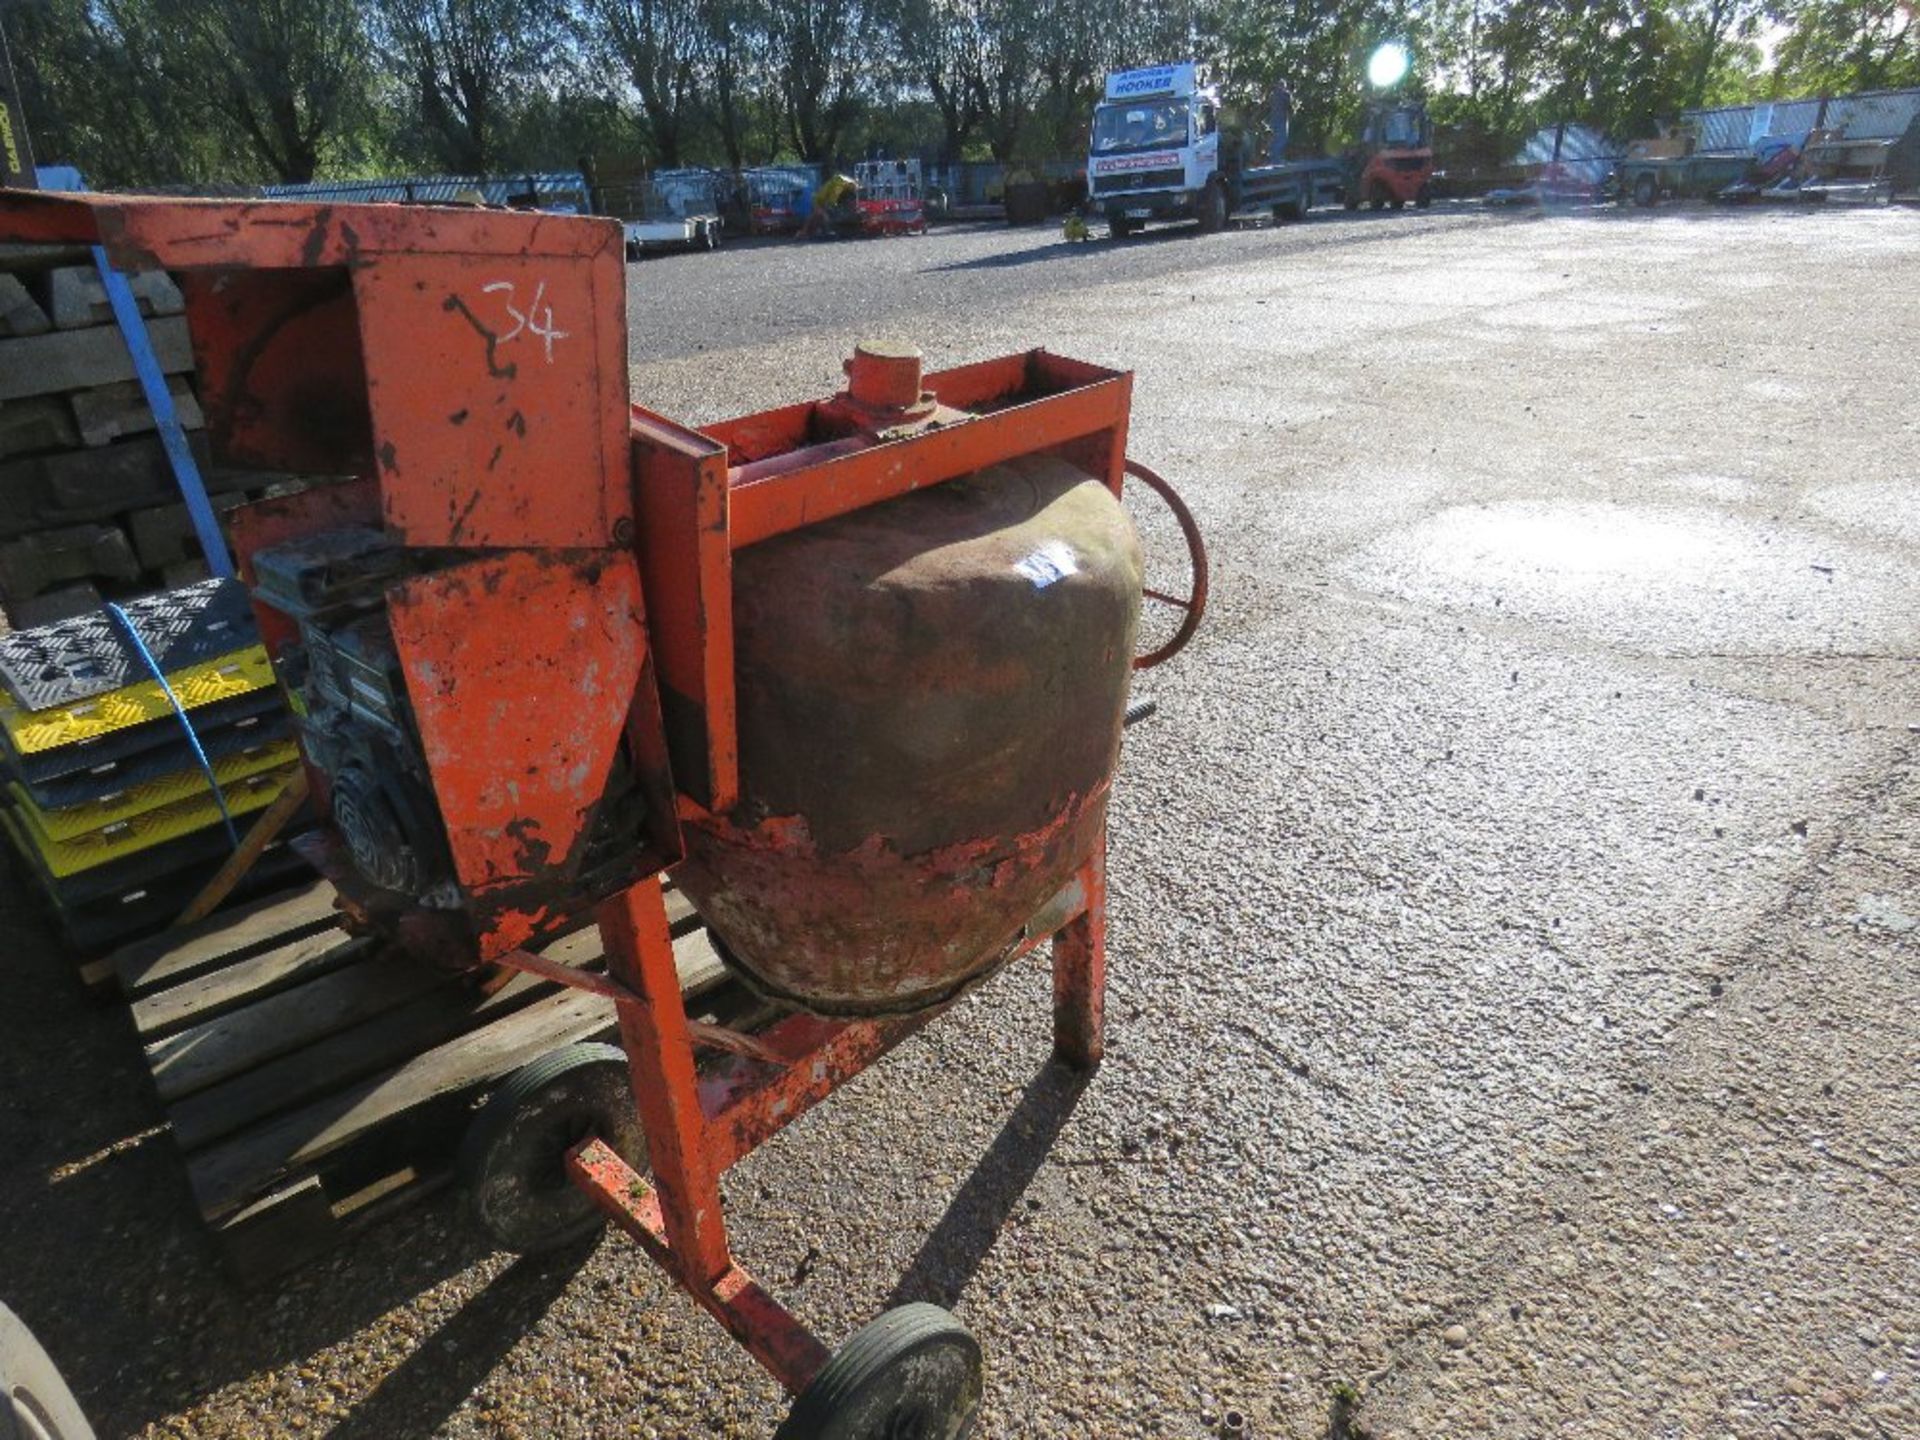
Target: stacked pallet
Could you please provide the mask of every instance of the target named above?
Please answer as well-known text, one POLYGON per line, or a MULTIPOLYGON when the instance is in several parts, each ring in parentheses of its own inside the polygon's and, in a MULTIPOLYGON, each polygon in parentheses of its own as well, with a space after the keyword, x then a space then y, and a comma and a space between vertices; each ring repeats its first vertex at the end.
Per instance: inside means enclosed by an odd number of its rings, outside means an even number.
MULTIPOLYGON (((127 602, 116 615, 101 610, 0 637, 0 821, 25 871, 48 902, 68 942, 81 954, 95 952, 172 920, 231 851, 247 815, 269 804, 298 768, 297 746, 243 588, 234 580, 212 580, 127 602)), ((256 884, 287 874, 294 861, 281 849, 256 868, 256 884)))
MULTIPOLYGON (((96 607, 102 597, 133 595, 206 577, 208 571, 128 350, 88 251, 71 247, 0 245, 0 603, 16 628, 96 607)), ((128 278, 215 511, 225 512, 251 496, 279 490, 285 478, 271 473, 212 468, 206 444, 182 293, 165 272, 144 272, 128 278)))
MULTIPOLYGON (((476 1097, 522 1065, 574 1040, 612 1039, 616 1026, 611 1000, 523 973, 493 985, 443 971, 343 932, 330 885, 314 883, 127 946, 112 962, 202 1222, 236 1277, 257 1284, 303 1263, 455 1180, 457 1148, 476 1097)), ((690 904, 670 893, 668 907, 682 989, 694 1018, 751 1031, 773 1013, 728 977, 690 904)), ((589 928, 555 940, 540 952, 556 964, 605 973, 598 931, 589 928)))

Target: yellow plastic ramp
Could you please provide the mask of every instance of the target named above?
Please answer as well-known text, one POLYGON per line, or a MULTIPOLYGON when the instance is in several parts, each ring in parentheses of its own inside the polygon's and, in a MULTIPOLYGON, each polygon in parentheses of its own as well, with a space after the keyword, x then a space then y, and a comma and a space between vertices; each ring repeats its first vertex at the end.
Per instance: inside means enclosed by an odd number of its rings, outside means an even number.
MULTIPOLYGON (((9 812, 8 819, 17 838, 32 847, 47 872, 58 880, 221 823, 220 810, 209 790, 64 839, 56 839, 39 826, 35 813, 23 809, 9 812)), ((239 779, 223 788, 229 813, 236 817, 263 808, 274 798, 294 770, 290 764, 239 779)))
MULTIPOLYGON (((15 781, 8 789, 15 805, 30 816, 35 831, 54 841, 69 840, 191 797, 209 795, 210 788, 204 773, 195 768, 175 771, 119 789, 105 792, 93 799, 70 806, 46 809, 35 801, 25 786, 15 781)), ((236 783, 266 771, 284 767, 299 758, 297 743, 288 739, 267 742, 213 760, 213 771, 225 793, 236 783)))
MULTIPOLYGON (((161 683, 151 678, 89 699, 37 711, 25 711, 9 698, 0 698, 0 728, 14 754, 25 756, 84 741, 173 713, 171 704, 161 683)), ((189 710, 273 685, 275 675, 263 646, 256 645, 184 668, 167 677, 183 708, 189 710)))

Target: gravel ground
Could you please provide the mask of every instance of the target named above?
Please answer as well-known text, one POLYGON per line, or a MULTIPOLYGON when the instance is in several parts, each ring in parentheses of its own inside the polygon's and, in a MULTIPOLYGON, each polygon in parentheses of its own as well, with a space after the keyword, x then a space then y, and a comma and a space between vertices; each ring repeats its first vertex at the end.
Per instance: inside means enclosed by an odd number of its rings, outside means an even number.
MULTIPOLYGON (((745 1262, 830 1338, 912 1297, 954 1307, 991 1357, 983 1437, 1206 1436, 1237 1411, 1257 1436, 1893 1437, 1920 1434, 1920 1130, 1920 802, 1913 336, 1920 331, 1920 218, 1907 211, 1499 216, 1467 209, 1077 247, 1040 232, 957 231, 922 240, 746 249, 652 261, 632 270, 636 398, 695 422, 824 392, 856 337, 915 338, 938 365, 1039 345, 1137 371, 1133 450, 1182 485, 1213 545, 1216 608, 1192 651, 1142 683, 1162 712, 1131 734, 1113 820, 1110 1058, 1084 1085, 1047 1066, 1047 986, 1033 964, 1008 973, 731 1174, 729 1214, 745 1262)), ((0 1292, 38 1328, 107 1435, 765 1436, 782 1411, 774 1387, 618 1238, 542 1263, 489 1255, 449 1199, 408 1214, 272 1292, 235 1291, 210 1266, 120 1016, 81 1003, 30 915, 11 901, 13 1001, 0 1016, 0 1292)))

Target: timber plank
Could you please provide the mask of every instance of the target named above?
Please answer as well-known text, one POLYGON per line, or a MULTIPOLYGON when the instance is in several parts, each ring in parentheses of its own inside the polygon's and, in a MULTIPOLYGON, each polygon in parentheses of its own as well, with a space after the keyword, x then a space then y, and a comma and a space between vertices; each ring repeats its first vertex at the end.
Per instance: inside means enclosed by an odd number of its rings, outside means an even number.
POLYGON ((339 930, 327 929, 136 1000, 130 1008, 137 1032, 144 1041, 152 1040, 353 963, 375 947, 371 939, 348 939, 339 930))
POLYGON ((558 1046, 610 1033, 614 1026, 613 1003, 591 994, 571 990, 546 998, 483 1029, 427 1051, 387 1073, 356 1084, 187 1158, 188 1177, 204 1217, 215 1221, 234 1211, 273 1178, 313 1166, 369 1131, 415 1107, 486 1084, 558 1046))
MULTIPOLYGON (((479 1089, 554 1048, 576 1041, 610 1035, 615 1029, 612 1003, 596 995, 569 990, 543 997, 490 1023, 412 1056, 398 1065, 212 1144, 187 1157, 188 1177, 205 1218, 214 1222, 247 1203, 278 1178, 315 1167, 380 1127, 418 1109, 479 1089)), ((683 942, 677 953, 683 990, 711 988, 725 973, 704 935, 683 942)))
MULTIPOLYGON (((219 1138, 359 1080, 519 1009, 555 989, 551 983, 519 974, 491 996, 482 996, 453 976, 439 975, 401 960, 373 960, 374 965, 425 976, 431 985, 406 1002, 293 1049, 265 1057, 256 1068, 227 1072, 173 1101, 167 1112, 177 1143, 183 1151, 194 1151, 219 1138)), ((599 958, 597 934, 587 931, 551 946, 546 953, 563 964, 577 964, 599 958)), ((228 1019, 248 1021, 251 1012, 242 1011, 228 1019)), ((287 994, 297 997, 314 986, 307 986, 287 994)))
POLYGON ((147 1046, 146 1053, 159 1099, 168 1104, 218 1081, 247 1072, 268 1061, 391 1010, 430 990, 447 990, 449 977, 401 960, 370 954, 356 963, 165 1036, 147 1046))
POLYGON ((223 964, 244 959, 284 941, 301 938, 336 926, 340 917, 333 904, 335 889, 325 881, 315 880, 295 892, 271 895, 194 923, 139 940, 120 949, 113 958, 123 990, 132 999, 223 964))
POLYGON ((257 1281, 281 1274, 313 1259, 337 1244, 342 1232, 319 1176, 309 1174, 287 1183, 241 1210, 221 1228, 218 1238, 226 1262, 240 1277, 257 1281))

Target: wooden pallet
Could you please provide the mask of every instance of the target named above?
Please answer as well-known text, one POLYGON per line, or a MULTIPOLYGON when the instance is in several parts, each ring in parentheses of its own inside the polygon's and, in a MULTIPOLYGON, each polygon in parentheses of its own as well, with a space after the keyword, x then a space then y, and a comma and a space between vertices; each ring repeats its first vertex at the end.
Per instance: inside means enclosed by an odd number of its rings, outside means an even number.
MULTIPOLYGON (((521 973, 487 995, 468 982, 375 951, 372 941, 347 937, 339 928, 330 885, 317 881, 123 948, 113 962, 202 1218, 237 1277, 257 1282, 299 1265, 376 1219, 449 1183, 467 1113, 477 1095, 528 1060, 572 1041, 607 1038, 615 1031, 611 1002, 521 973)), ((683 988, 716 1018, 737 1022, 742 1002, 686 901, 668 894, 683 988)), ((605 965, 597 931, 589 928, 550 944, 545 955, 591 969, 605 965)))

